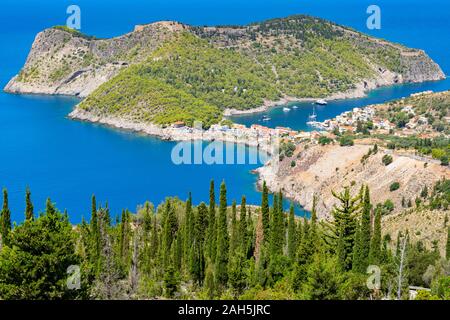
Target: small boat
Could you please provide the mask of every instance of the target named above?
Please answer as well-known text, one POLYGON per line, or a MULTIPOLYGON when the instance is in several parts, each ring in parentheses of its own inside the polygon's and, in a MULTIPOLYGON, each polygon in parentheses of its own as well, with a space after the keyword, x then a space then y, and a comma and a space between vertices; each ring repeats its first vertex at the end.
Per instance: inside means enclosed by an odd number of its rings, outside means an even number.
POLYGON ((326 100, 322 99, 320 99, 315 102, 317 105, 326 105, 328 104, 326 100))
POLYGON ((298 109, 298 106, 294 106, 291 108, 295 109, 298 109))
POLYGON ((311 122, 311 123, 316 122, 317 116, 316 112, 315 111, 315 107, 313 107, 313 113, 309 115, 308 119, 310 120, 307 123, 307 124, 311 122))
POLYGON ((284 107, 283 110, 284 112, 288 112, 292 110, 291 109, 286 107, 284 107))
POLYGON ((272 119, 269 117, 263 117, 262 121, 269 121, 272 119))

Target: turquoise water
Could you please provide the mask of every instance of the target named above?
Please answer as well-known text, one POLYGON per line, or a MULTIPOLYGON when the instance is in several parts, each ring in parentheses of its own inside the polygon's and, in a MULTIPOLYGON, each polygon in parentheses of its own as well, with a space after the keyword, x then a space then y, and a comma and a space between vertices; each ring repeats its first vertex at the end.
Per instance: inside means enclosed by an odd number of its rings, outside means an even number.
MULTIPOLYGON (((66 117, 78 101, 73 98, 11 95, 0 92, 0 186, 7 187, 10 192, 10 204, 15 222, 23 218, 25 187, 30 186, 37 211, 43 208, 46 197, 50 196, 62 209, 68 209, 73 223, 79 222, 82 216, 89 217, 90 196, 95 193, 101 202, 108 201, 114 215, 124 208, 132 209, 147 199, 158 204, 167 196, 178 196, 184 200, 192 190, 195 202, 207 199, 210 179, 227 182, 230 201, 246 194, 250 203, 259 205, 260 195, 255 187, 256 177, 250 171, 258 165, 174 166, 170 160, 172 143, 87 123, 72 121, 66 117)), ((320 16, 374 35, 411 46, 425 49, 443 68, 446 73, 450 73, 450 40, 450 4, 445 0, 430 0, 424 4, 420 1, 376 1, 382 9, 382 30, 369 31, 365 29, 366 8, 373 1, 357 0, 330 1, 306 0, 301 1, 283 0, 214 1, 200 0, 183 1, 179 0, 101 1, 21 1, 3 0, 0 15, 0 87, 4 86, 10 78, 18 72, 23 64, 36 33, 47 27, 65 23, 67 5, 78 4, 82 10, 82 31, 101 37, 108 37, 128 32, 137 24, 169 19, 199 25, 247 23, 264 19, 302 13, 320 16)), ((374 91, 367 98, 334 102, 318 111, 319 119, 323 120, 355 106, 359 106, 406 96, 413 92, 431 89, 436 91, 450 89, 449 80, 441 82, 401 86, 374 91)), ((285 115, 279 108, 270 111, 271 122, 265 124, 272 126, 281 125, 305 130, 305 120, 312 106, 308 104, 297 104, 301 107, 285 115)), ((240 117, 236 121, 248 124, 260 121, 261 115, 240 117)))

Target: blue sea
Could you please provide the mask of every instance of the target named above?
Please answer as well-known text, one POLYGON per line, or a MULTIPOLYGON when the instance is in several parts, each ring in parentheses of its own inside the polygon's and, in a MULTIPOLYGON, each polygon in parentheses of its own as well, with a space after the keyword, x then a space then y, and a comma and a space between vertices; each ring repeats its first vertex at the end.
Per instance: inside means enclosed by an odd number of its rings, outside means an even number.
MULTIPOLYGON (((94 193, 103 204, 107 201, 114 215, 124 208, 133 210, 148 199, 157 205, 168 196, 177 196, 184 200, 191 191, 195 203, 208 199, 209 180, 214 178, 218 186, 223 179, 227 182, 229 200, 239 200, 244 193, 251 204, 259 204, 261 196, 255 186, 257 177, 250 172, 259 165, 217 165, 177 166, 170 161, 173 143, 101 126, 69 120, 67 115, 79 101, 75 98, 61 97, 11 95, 0 92, 0 187, 8 187, 13 220, 19 222, 23 220, 25 188, 30 186, 36 211, 42 210, 47 196, 62 210, 67 209, 73 223, 79 222, 82 216, 89 218, 90 197, 94 193)), ((329 0, 249 0, 245 1, 229 0, 214 1, 202 0, 162 0, 94 1, 82 0, 62 1, 2 0, 0 14, 0 87, 4 87, 10 78, 18 72, 23 64, 36 34, 47 27, 64 24, 67 18, 66 10, 69 5, 76 4, 81 8, 81 31, 99 37, 112 37, 131 31, 135 25, 162 20, 174 20, 195 25, 215 25, 244 24, 271 18, 299 14, 308 14, 324 18, 388 40, 423 49, 441 66, 446 74, 450 74, 450 3, 446 0, 430 0, 426 2, 415 0, 352 0, 333 1, 329 0), (382 30, 366 29, 367 7, 376 3, 381 8, 382 30)), ((391 100, 424 90, 442 91, 450 89, 450 80, 437 82, 390 87, 372 91, 367 98, 333 102, 317 110, 319 121, 355 107, 391 100)), ((307 131, 306 119, 312 108, 312 104, 304 103, 287 114, 278 107, 267 112, 272 121, 263 123, 269 126, 286 126, 307 131)), ((236 117, 237 122, 251 124, 261 121, 262 115, 236 117)), ((299 207, 298 214, 305 213, 299 207)))

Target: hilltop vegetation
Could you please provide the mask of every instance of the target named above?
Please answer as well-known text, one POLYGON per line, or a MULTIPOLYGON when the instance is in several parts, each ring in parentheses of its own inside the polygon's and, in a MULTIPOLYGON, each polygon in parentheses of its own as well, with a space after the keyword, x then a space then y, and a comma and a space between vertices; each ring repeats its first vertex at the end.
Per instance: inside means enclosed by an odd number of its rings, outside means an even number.
POLYGON ((211 124, 220 120, 225 109, 246 110, 262 106, 286 97, 297 98, 315 98, 342 95, 361 95, 364 91, 380 85, 442 79, 444 75, 438 66, 421 51, 411 49, 367 36, 324 20, 305 16, 293 16, 239 27, 193 27, 173 22, 162 22, 136 27, 135 31, 117 38, 98 40, 61 27, 47 30, 40 34, 25 66, 18 76, 7 85, 6 91, 21 92, 72 94, 90 97, 80 105, 80 109, 87 110, 94 116, 118 116, 124 119, 161 124, 170 124, 176 121, 184 121, 190 124, 193 118, 211 124), (161 89, 161 97, 149 84, 150 79, 161 89))

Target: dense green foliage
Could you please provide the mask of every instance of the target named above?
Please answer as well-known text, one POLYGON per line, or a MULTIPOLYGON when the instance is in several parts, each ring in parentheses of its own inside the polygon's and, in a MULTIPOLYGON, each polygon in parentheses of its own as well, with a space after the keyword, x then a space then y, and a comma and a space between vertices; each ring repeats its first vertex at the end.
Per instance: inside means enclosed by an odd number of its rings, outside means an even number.
POLYGON ((378 42, 354 31, 346 30, 323 20, 304 16, 295 16, 284 19, 276 19, 245 27, 232 27, 221 32, 211 28, 193 27, 177 32, 160 43, 157 49, 146 53, 146 58, 120 72, 117 76, 100 87, 81 104, 79 108, 101 116, 117 116, 141 122, 151 122, 159 124, 169 124, 181 120, 192 126, 193 119, 209 124, 220 122, 224 108, 243 110, 262 106, 265 101, 276 101, 282 96, 318 98, 354 89, 358 83, 375 76, 374 65, 400 72, 399 67, 400 51, 406 48, 378 42))
MULTIPOLYGON (((263 207, 248 207, 244 196, 239 207, 235 201, 228 208, 225 183, 220 186, 219 206, 215 204, 214 185, 212 181, 210 208, 204 203, 194 206, 190 195, 186 202, 170 198, 156 208, 148 202, 133 214, 125 209, 116 223, 112 223, 108 207, 99 207, 94 196, 92 200, 91 221, 72 227, 66 214, 60 214, 49 200, 45 211, 33 219, 28 218, 21 224, 8 231, 2 230, 2 239, 10 239, 7 243, 3 242, 0 251, 0 299, 148 299, 161 297, 196 299, 361 299, 391 297, 398 292, 405 298, 407 285, 431 286, 434 299, 448 299, 450 295, 447 284, 450 274, 448 263, 436 250, 427 250, 420 242, 411 244, 407 235, 399 234, 396 244, 387 236, 381 239, 381 206, 376 208, 374 221, 371 221, 372 207, 368 187, 363 187, 358 195, 352 195, 347 187, 340 193, 334 193, 339 203, 331 212, 334 219, 328 222, 318 222, 315 208, 319 198, 315 196, 310 220, 295 218, 293 207, 287 215, 282 208, 283 194, 273 194, 273 204, 269 205, 267 189, 264 185, 263 207), (366 269, 369 264, 379 265, 383 272, 381 288, 368 289, 366 269), (81 272, 79 286, 72 288, 66 283, 77 283, 68 270, 78 266, 81 272)), ((6 201, 2 213, 9 211, 6 201)))

